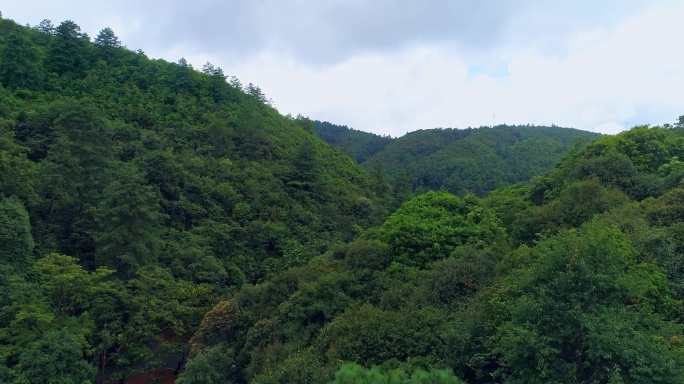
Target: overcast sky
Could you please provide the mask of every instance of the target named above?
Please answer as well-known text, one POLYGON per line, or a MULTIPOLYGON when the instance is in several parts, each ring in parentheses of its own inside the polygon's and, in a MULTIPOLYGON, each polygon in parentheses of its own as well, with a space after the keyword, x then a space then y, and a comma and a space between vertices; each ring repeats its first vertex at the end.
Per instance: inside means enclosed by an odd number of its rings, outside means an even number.
POLYGON ((397 136, 412 130, 440 127, 464 127, 510 123, 556 124, 611 134, 638 124, 671 122, 684 113, 684 1, 588 0, 563 1, 501 0, 183 0, 145 0, 75 1, 0 0, 2 16, 33 25, 48 17, 55 23, 71 18, 93 37, 102 27, 111 26, 129 49, 141 49, 152 57, 176 61, 183 56, 197 68, 208 61, 222 67, 226 73, 259 85, 282 113, 300 114, 373 132, 397 136))

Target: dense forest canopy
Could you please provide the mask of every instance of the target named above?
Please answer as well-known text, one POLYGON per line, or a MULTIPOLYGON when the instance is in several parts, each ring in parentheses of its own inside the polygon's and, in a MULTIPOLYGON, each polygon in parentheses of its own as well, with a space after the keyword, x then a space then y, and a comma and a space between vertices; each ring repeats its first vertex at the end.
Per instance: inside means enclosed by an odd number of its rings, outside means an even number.
POLYGON ((530 126, 512 126, 500 125, 490 128, 472 128, 463 130, 451 129, 436 129, 413 132, 394 141, 373 157, 365 164, 367 168, 379 167, 384 170, 390 180, 395 183, 399 180, 409 180, 414 191, 421 191, 443 189, 459 195, 474 193, 480 195, 500 187, 527 180, 548 171, 571 149, 580 147, 598 136, 589 132, 558 127, 530 126))
POLYGON ((684 126, 670 127, 639 127, 620 135, 600 138, 581 150, 569 154, 553 171, 528 183, 499 189, 481 198, 471 194, 461 198, 446 192, 428 192, 411 199, 388 217, 382 225, 364 231, 358 238, 310 261, 307 265, 292 268, 253 286, 245 286, 209 312, 193 339, 191 357, 180 383, 227 382, 284 383, 329 382, 417 382, 466 383, 681 383, 684 379, 683 310, 684 245, 682 205, 684 169, 679 159, 684 149, 684 126), (411 374, 429 378, 411 381, 411 374))
POLYGON ((428 130, 392 140, 277 113, 257 85, 243 85, 209 62, 198 72, 183 59, 173 64, 125 49, 112 30, 105 27, 93 40, 71 21, 27 27, 0 18, 0 382, 13 384, 149 382, 160 376, 180 384, 257 383, 481 384, 496 383, 684 383, 684 162, 684 119, 662 127, 642 126, 611 137, 552 127, 508 126, 468 130, 428 130), (317 133, 349 153, 352 158, 318 138, 317 133))
POLYGON ((318 139, 309 120, 285 118, 267 104, 263 93, 254 85, 243 86, 234 78, 228 82, 222 70, 208 63, 199 72, 182 60, 176 63, 148 59, 144 53, 125 50, 111 29, 103 29, 92 42, 73 21, 65 21, 56 26, 47 20, 33 28, 22 27, 9 20, 0 20, 0 225, 2 272, 0 279, 0 382, 46 382, 60 371, 67 383, 94 379, 96 374, 119 379, 180 355, 207 308, 246 282, 255 282, 276 271, 304 263, 336 242, 352 240, 362 229, 381 220, 392 200, 355 162, 318 139))
POLYGON ((375 134, 352 129, 346 126, 341 126, 322 121, 314 121, 314 128, 317 135, 321 137, 324 141, 348 154, 359 163, 363 163, 391 142, 392 138, 388 136, 380 136, 375 134))
POLYGON ((500 187, 527 180, 534 176, 538 176, 548 171, 570 150, 579 148, 598 136, 594 133, 567 128, 538 126, 513 126, 501 125, 493 127, 458 129, 431 129, 412 132, 395 139, 375 135, 327 123, 317 123, 316 132, 328 143, 342 150, 354 158, 373 174, 382 173, 390 184, 396 188, 407 187, 413 192, 443 189, 459 195, 474 193, 481 195, 500 187))

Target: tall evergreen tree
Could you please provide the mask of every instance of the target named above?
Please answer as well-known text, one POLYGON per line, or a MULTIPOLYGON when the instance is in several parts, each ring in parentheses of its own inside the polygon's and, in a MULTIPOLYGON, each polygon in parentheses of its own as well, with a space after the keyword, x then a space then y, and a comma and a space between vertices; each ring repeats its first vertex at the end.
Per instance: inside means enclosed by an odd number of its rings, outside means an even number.
POLYGON ((267 103, 268 100, 267 100, 266 96, 261 89, 261 88, 256 85, 252 83, 248 83, 246 87, 245 92, 259 102, 263 103, 267 103))
POLYGON ((161 219, 158 193, 152 187, 146 186, 143 177, 137 173, 136 169, 124 164, 120 164, 116 176, 116 180, 102 192, 102 198, 97 208, 96 219, 98 230, 95 235, 98 263, 108 265, 116 269, 125 275, 129 275, 141 266, 154 262, 159 250, 161 219))
POLYGON ((111 28, 108 27, 101 30, 98 34, 94 41, 95 46, 99 48, 101 56, 107 61, 111 61, 115 57, 117 50, 121 48, 121 43, 111 28))
POLYGON ((48 35, 52 35, 54 32, 55 28, 51 20, 47 19, 43 19, 36 27, 37 30, 48 35))
POLYGON ((31 227, 28 213, 20 201, 15 198, 5 198, 0 200, 0 260, 2 264, 8 265, 16 267, 17 271, 26 271, 26 266, 31 263, 33 256, 34 241, 31 232, 31 227))
POLYGON ((202 72, 209 77, 210 88, 209 91, 211 95, 215 102, 219 102, 224 100, 226 93, 226 89, 225 85, 226 81, 226 77, 222 69, 208 62, 202 67, 202 72))
POLYGON ((53 41, 48 53, 47 64, 50 70, 60 75, 67 74, 80 74, 85 68, 88 62, 87 49, 88 48, 86 44, 88 40, 87 36, 82 33, 80 27, 72 21, 66 20, 59 25, 55 30, 55 38, 53 41))
POLYGON ((101 48, 120 48, 121 44, 118 38, 115 34, 111 28, 108 27, 101 30, 95 39, 94 42, 95 45, 101 48))
POLYGON ((38 209, 44 217, 42 224, 45 228, 40 229, 55 233, 58 250, 69 255, 78 257, 91 267, 94 250, 93 229, 94 225, 93 210, 101 199, 101 193, 110 182, 112 175, 112 145, 109 127, 96 108, 89 104, 86 99, 80 103, 72 101, 54 106, 53 113, 57 116, 52 123, 57 137, 41 167, 40 172, 41 182, 38 190, 45 199, 38 209), (59 231, 53 230, 60 227, 59 231))
POLYGON ((683 115, 679 117, 677 122, 675 123, 675 127, 677 128, 684 129, 684 115, 683 115))
POLYGON ((37 54, 33 46, 23 34, 13 33, 8 36, 3 50, 0 54, 2 58, 0 62, 0 83, 6 87, 14 89, 21 88, 32 88, 39 84, 39 73, 37 54))
POLYGON ((292 171, 288 185, 307 191, 311 191, 315 187, 317 169, 314 149, 312 143, 306 139, 300 145, 295 155, 293 162, 294 167, 292 171))

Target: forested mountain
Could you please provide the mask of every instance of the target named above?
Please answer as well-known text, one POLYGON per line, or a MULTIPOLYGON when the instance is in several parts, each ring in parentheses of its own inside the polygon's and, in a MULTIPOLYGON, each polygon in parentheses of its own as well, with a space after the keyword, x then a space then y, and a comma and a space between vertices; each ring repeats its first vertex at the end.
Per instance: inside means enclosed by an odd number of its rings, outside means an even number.
POLYGON ((84 383, 97 377, 120 378, 174 361, 181 365, 187 342, 207 309, 244 283, 258 282, 270 273, 301 264, 337 242, 350 240, 366 226, 379 222, 386 215, 385 208, 389 200, 356 163, 314 135, 312 122, 284 117, 267 104, 258 86, 242 86, 235 78, 228 82, 221 69, 208 64, 198 72, 181 59, 177 64, 147 58, 144 53, 126 50, 110 29, 103 29, 92 43, 71 20, 54 26, 48 20, 31 29, 7 20, 0 20, 0 295, 0 383, 55 383, 84 383))
POLYGON ((388 136, 381 136, 370 133, 352 129, 346 126, 340 126, 328 122, 318 121, 314 121, 314 127, 316 134, 329 144, 334 146, 354 158, 358 163, 362 163, 381 150, 393 140, 388 136))
POLYGON ((446 129, 431 129, 415 131, 394 139, 359 131, 325 122, 315 121, 316 133, 328 143, 345 152, 374 174, 380 174, 397 189, 408 189, 413 192, 443 189, 459 195, 474 193, 480 195, 500 187, 528 180, 549 170, 571 149, 580 147, 598 136, 594 133, 569 128, 538 126, 513 126, 501 125, 490 128, 446 129))
POLYGON ((499 127, 482 129, 420 131, 392 141, 279 114, 255 85, 244 86, 209 63, 198 72, 182 59, 174 64, 123 48, 112 30, 104 28, 92 42, 71 20, 55 26, 47 20, 32 29, 0 18, 0 383, 38 384, 175 382, 179 384, 258 383, 436 383, 684 383, 684 161, 684 117, 672 127, 640 127, 616 136, 594 137, 588 133, 552 127, 499 127), (326 129, 335 137, 358 136, 339 147, 357 157, 375 154, 361 165, 316 136, 326 129), (420 194, 400 204, 412 189, 450 189, 420 194), (494 189, 539 174, 531 181, 494 189))
POLYGON ((409 184, 414 191, 438 190, 443 189, 459 195, 470 193, 482 194, 498 187, 528 180, 549 170, 569 151, 575 146, 582 146, 598 136, 593 133, 568 128, 536 126, 511 126, 502 125, 491 128, 461 129, 431 129, 412 132, 393 140, 367 160, 363 165, 369 169, 380 169, 392 184, 409 184))
POLYGON ((499 189, 483 197, 460 197, 444 192, 428 192, 406 202, 381 225, 363 232, 358 238, 301 266, 275 274, 257 285, 247 285, 208 312, 192 341, 191 358, 178 382, 182 384, 235 382, 290 383, 486 383, 684 383, 684 284, 684 162, 684 123, 676 127, 639 127, 617 136, 604 137, 567 156, 549 173, 521 186, 499 189))

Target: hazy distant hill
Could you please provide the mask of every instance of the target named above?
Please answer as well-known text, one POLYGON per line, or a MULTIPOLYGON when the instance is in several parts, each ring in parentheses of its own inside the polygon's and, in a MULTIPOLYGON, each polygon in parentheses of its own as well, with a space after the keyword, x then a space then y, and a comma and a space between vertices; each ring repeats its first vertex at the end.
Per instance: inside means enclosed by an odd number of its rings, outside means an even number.
POLYGON ((435 190, 444 189, 457 194, 471 193, 481 194, 501 186, 527 180, 552 168, 573 146, 585 144, 599 136, 594 133, 569 128, 537 126, 502 126, 461 130, 455 129, 434 129, 412 132, 390 142, 363 164, 367 168, 381 168, 390 181, 410 181, 413 190, 435 190))
POLYGON ((527 180, 551 169, 573 146, 586 144, 600 135, 591 132, 553 126, 501 126, 463 129, 430 129, 411 132, 398 138, 377 135, 325 122, 315 121, 315 132, 327 142, 348 154, 364 166, 383 173, 392 184, 409 184, 412 191, 445 189, 456 194, 474 193, 481 194, 502 186, 527 180))
POLYGON ((352 129, 346 126, 336 125, 328 122, 318 121, 314 121, 314 125, 315 131, 323 140, 348 154, 358 162, 361 163, 365 161, 392 141, 392 138, 388 136, 382 136, 370 133, 352 129))

